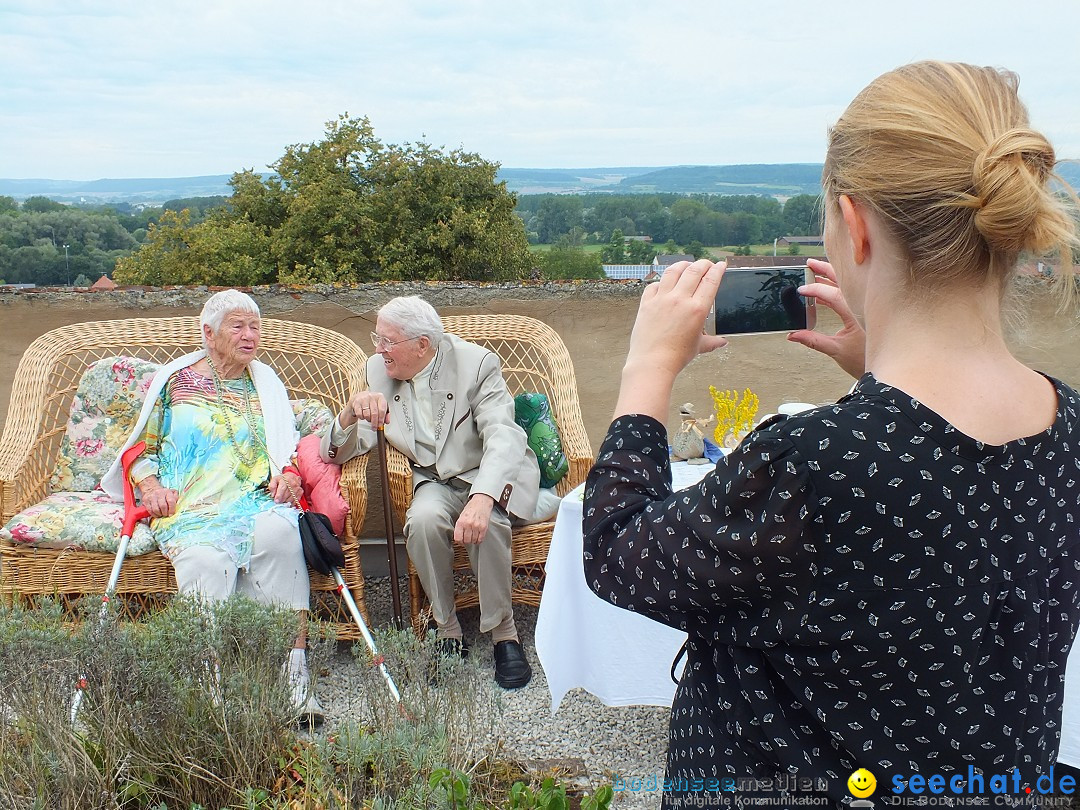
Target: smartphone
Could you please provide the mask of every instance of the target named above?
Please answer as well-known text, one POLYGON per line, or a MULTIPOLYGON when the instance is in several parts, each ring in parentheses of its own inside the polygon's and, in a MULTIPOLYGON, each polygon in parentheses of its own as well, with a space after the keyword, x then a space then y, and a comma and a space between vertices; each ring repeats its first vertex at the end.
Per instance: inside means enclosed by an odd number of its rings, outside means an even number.
POLYGON ((814 273, 807 267, 789 267, 728 268, 723 276, 705 326, 705 333, 726 336, 782 332, 814 328, 816 324, 815 298, 799 295, 797 287, 815 282, 814 273))

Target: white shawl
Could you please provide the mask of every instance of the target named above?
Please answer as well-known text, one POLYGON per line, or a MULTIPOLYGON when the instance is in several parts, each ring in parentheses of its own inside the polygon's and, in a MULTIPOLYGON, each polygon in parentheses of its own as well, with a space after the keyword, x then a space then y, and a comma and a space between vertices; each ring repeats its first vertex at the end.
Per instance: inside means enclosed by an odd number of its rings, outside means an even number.
MULTIPOLYGON (((270 456, 272 474, 276 474, 285 466, 289 464, 299 441, 299 435, 295 427, 295 419, 285 387, 271 367, 257 360, 252 360, 249 367, 263 415, 267 446, 270 456)), ((101 487, 113 501, 123 501, 123 485, 120 461, 122 453, 139 439, 160 394, 166 383, 174 373, 195 363, 207 354, 204 349, 177 358, 159 370, 153 378, 134 428, 117 455, 116 459, 101 481, 101 487)))

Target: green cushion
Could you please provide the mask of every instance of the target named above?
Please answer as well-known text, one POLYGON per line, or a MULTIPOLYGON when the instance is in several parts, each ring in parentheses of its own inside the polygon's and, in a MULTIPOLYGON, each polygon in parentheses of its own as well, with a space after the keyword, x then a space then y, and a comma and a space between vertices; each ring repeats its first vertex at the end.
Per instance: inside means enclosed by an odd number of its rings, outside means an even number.
POLYGON ((567 474, 569 466, 557 428, 550 412, 550 405, 546 395, 538 393, 523 393, 515 396, 515 420, 526 432, 528 445, 536 455, 540 471, 540 487, 545 488, 553 487, 567 474))

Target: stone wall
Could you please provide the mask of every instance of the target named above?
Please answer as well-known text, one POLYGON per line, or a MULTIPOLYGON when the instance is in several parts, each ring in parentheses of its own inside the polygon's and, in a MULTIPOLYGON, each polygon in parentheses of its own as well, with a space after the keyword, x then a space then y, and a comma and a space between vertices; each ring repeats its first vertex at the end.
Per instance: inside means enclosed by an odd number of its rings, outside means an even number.
MULTIPOLYGON (((573 357, 586 428, 595 452, 604 435, 616 398, 620 373, 642 285, 639 281, 519 284, 381 284, 345 288, 315 287, 309 288, 269 287, 251 289, 265 316, 314 323, 344 333, 370 354, 369 332, 374 328, 375 310, 396 295, 421 294, 443 314, 505 313, 527 315, 546 322, 559 333, 573 357)), ((711 412, 710 384, 722 389, 751 389, 760 397, 762 412, 773 412, 782 401, 826 402, 843 395, 852 381, 828 359, 786 341, 783 335, 733 337, 730 347, 695 360, 676 384, 668 425, 677 424, 679 404, 691 400, 701 416, 711 412)), ((154 290, 130 289, 95 293, 52 290, 0 292, 0 417, 6 415, 12 379, 23 351, 38 336, 51 329, 89 320, 197 314, 211 290, 198 287, 154 290)), ((1074 317, 1056 314, 1051 301, 1036 295, 1035 306, 1017 340, 1019 354, 1026 362, 1075 384, 1080 383, 1080 339, 1073 328, 1074 317)), ((377 480, 371 480, 372 496, 364 534, 382 536, 381 498, 377 480)), ((819 314, 819 331, 834 331, 839 322, 826 310, 819 314)))

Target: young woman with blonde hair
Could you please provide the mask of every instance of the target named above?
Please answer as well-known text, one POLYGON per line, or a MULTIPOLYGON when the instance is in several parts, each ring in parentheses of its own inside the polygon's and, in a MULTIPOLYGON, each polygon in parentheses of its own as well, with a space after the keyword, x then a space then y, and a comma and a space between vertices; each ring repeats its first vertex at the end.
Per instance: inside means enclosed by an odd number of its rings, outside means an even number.
POLYGON ((1042 256, 1059 249, 1067 265, 1075 238, 1071 217, 1050 186, 1056 155, 1044 137, 1030 128, 1013 73, 959 64, 923 61, 882 75, 861 92, 831 130, 823 179, 828 263, 814 263, 820 281, 803 289, 840 313, 844 328, 835 335, 795 332, 790 339, 831 355, 860 381, 839 403, 760 426, 697 487, 672 494, 665 431, 673 379, 696 355, 725 343, 699 332, 725 268, 705 261, 675 264, 643 296, 625 364, 613 423, 586 486, 585 576, 599 596, 688 632, 687 663, 671 712, 665 807, 679 806, 686 797, 727 803, 807 788, 838 804, 852 800, 848 777, 862 767, 876 776, 877 792, 910 796, 932 783, 946 793, 984 792, 995 774, 1023 792, 1054 764, 1065 663, 1080 614, 1080 398, 1070 386, 1028 368, 1012 356, 1002 335, 1002 299, 1022 253, 1042 256))

